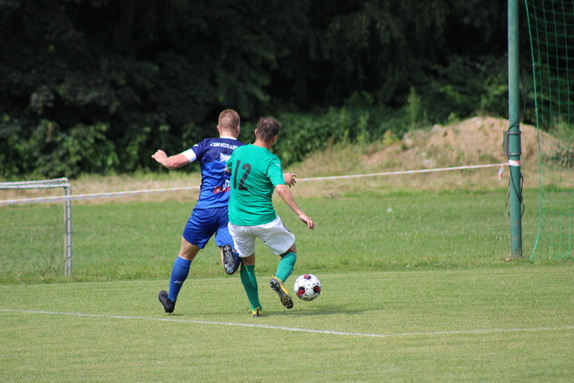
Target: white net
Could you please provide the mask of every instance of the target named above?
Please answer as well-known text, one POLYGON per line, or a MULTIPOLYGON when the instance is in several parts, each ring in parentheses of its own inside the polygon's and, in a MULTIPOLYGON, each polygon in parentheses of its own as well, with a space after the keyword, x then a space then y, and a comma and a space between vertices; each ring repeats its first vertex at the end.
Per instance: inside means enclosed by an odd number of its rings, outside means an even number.
MULTIPOLYGON (((25 279, 30 275, 40 275, 46 278, 63 275, 71 275, 72 258, 71 245, 71 201, 60 201, 40 204, 24 203, 9 203, 0 204, 0 266, 2 278, 19 279, 25 279)), ((49 180, 17 182, 0 182, 0 200, 6 201, 30 198, 41 198, 71 194, 71 187, 66 178, 49 180)))

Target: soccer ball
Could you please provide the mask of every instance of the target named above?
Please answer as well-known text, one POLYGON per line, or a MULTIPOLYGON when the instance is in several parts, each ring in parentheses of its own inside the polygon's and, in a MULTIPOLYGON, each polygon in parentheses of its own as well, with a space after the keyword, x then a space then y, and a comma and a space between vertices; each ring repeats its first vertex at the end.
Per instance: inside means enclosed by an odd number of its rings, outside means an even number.
POLYGON ((314 275, 310 274, 304 274, 297 278, 294 284, 294 289, 297 296, 301 299, 305 301, 311 301, 315 299, 320 295, 321 291, 321 283, 319 279, 314 275))

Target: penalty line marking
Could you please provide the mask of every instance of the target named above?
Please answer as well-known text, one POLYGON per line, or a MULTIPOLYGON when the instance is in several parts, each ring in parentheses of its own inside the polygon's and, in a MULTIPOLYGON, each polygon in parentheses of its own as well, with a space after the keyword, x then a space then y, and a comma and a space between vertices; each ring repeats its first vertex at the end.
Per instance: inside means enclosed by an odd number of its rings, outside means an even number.
POLYGON ((170 322, 190 323, 214 325, 248 327, 281 330, 283 331, 302 332, 335 335, 364 337, 383 338, 419 336, 455 335, 476 334, 482 334, 512 332, 554 331, 574 330, 574 326, 554 327, 517 328, 499 329, 487 329, 465 330, 446 331, 424 332, 409 332, 390 334, 362 333, 298 328, 257 324, 211 321, 165 318, 154 318, 130 316, 76 313, 28 310, 4 309, 0 309, 0 312, 11 312, 29 314, 45 314, 54 315, 73 316, 97 318, 120 319, 170 322))

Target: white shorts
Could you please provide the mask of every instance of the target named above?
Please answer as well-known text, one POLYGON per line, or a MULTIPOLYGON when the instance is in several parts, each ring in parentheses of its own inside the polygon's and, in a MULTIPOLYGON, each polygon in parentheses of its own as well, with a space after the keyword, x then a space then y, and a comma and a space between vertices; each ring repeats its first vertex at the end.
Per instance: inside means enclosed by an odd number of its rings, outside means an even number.
POLYGON ((295 243, 295 236, 285 226, 278 215, 275 220, 266 224, 249 226, 228 224, 229 232, 233 238, 234 246, 240 257, 245 258, 255 253, 255 239, 259 238, 274 254, 279 255, 284 253, 295 243))

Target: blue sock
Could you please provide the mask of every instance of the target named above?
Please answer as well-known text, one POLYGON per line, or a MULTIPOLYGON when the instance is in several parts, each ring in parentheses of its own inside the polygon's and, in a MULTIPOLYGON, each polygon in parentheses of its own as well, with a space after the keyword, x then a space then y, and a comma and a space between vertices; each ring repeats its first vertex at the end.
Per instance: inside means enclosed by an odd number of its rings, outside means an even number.
POLYGON ((169 292, 168 297, 171 301, 175 302, 182 286, 182 285, 187 278, 190 269, 191 261, 185 259, 178 256, 175 261, 173 266, 172 271, 169 287, 169 292))

